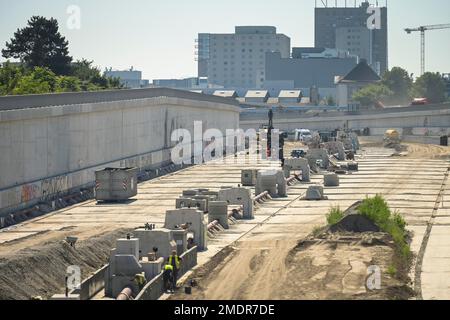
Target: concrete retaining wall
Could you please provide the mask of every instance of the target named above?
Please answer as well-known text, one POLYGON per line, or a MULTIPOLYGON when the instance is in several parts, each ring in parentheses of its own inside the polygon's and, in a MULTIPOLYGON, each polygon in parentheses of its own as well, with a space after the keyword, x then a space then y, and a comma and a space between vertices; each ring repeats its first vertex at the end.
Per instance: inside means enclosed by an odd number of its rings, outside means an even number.
MULTIPOLYGON (((156 97, 139 99, 78 104, 0 111, 0 215, 12 210, 29 206, 52 195, 83 187, 92 186, 94 181, 94 171, 108 166, 135 166, 141 168, 154 168, 170 161, 170 150, 175 144, 170 141, 173 130, 180 128, 188 129, 193 136, 194 121, 202 121, 204 131, 209 128, 216 128, 225 133, 225 129, 237 129, 239 121, 239 109, 231 99, 207 99, 197 94, 182 97, 156 97)), ((50 99, 46 94, 45 101, 50 99)))
MULTIPOLYGON (((164 292, 164 284, 162 274, 161 272, 160 274, 150 281, 143 289, 140 293, 134 300, 155 300, 159 299, 164 292)), ((181 267, 178 274, 180 278, 195 266, 197 265, 197 247, 194 247, 184 253, 181 257, 183 259, 181 267)))
MULTIPOLYGON (((385 110, 369 112, 366 114, 353 114, 337 113, 334 115, 319 114, 315 116, 308 114, 297 112, 279 112, 274 114, 274 126, 280 129, 289 131, 294 129, 303 128, 315 130, 332 130, 346 126, 351 129, 356 130, 361 130, 365 128, 378 129, 384 133, 385 129, 396 128, 410 128, 418 132, 433 128, 437 130, 449 132, 450 114, 450 104, 437 106, 424 106, 420 108, 415 107, 407 108, 393 108, 385 110)), ((267 124, 267 113, 256 112, 256 113, 247 112, 242 114, 240 122, 243 129, 255 128, 259 128, 261 124, 267 124)))
POLYGON ((89 300, 102 290, 103 290, 105 283, 105 274, 108 269, 109 265, 106 265, 100 269, 88 278, 81 283, 81 288, 77 290, 73 290, 70 294, 79 294, 81 300, 89 300))

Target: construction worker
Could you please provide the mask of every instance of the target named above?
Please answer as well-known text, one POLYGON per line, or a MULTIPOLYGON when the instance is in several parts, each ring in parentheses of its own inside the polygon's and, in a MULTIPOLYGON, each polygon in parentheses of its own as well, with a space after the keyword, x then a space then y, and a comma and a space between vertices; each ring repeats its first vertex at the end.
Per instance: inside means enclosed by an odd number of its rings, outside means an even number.
POLYGON ((171 255, 168 260, 168 264, 172 266, 173 268, 173 288, 175 289, 177 288, 178 272, 181 266, 181 262, 182 260, 177 254, 176 250, 173 250, 171 255))
POLYGON ((164 265, 163 274, 164 287, 165 291, 173 292, 174 291, 173 284, 173 266, 169 264, 164 265))
POLYGON ((144 274, 143 273, 141 274, 136 274, 134 280, 136 284, 139 289, 139 292, 143 289, 146 283, 147 282, 144 274))

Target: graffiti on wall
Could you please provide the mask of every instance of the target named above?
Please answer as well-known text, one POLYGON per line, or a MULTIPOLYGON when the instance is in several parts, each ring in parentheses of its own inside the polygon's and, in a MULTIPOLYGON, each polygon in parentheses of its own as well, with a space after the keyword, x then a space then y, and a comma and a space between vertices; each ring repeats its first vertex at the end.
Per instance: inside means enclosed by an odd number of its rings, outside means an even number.
POLYGON ((41 193, 40 194, 41 189, 39 185, 39 183, 33 183, 31 184, 23 185, 21 188, 21 201, 23 202, 27 202, 36 198, 40 197, 41 193))
POLYGON ((60 176, 55 178, 47 179, 42 181, 42 193, 43 197, 56 194, 65 191, 69 189, 69 180, 67 175, 63 176, 60 176))
POLYGON ((44 180, 41 182, 32 183, 24 185, 20 187, 21 203, 26 202, 37 199, 37 198, 51 196, 67 190, 69 189, 69 179, 67 175, 54 178, 44 180))

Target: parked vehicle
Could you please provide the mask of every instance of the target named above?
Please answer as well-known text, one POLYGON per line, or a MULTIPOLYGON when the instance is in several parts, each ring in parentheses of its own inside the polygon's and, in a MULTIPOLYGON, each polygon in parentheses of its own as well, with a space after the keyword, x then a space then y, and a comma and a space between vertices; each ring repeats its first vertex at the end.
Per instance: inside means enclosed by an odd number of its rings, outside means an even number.
POLYGON ((312 134, 310 130, 308 129, 296 129, 295 132, 295 141, 308 142, 312 139, 312 134))
POLYGON ((296 158, 301 158, 305 157, 307 152, 305 150, 301 149, 296 149, 291 151, 291 157, 296 158))
POLYGON ((416 98, 412 101, 411 105, 425 105, 429 104, 428 99, 426 98, 416 98))
POLYGON ((397 130, 393 129, 391 129, 386 131, 383 139, 384 145, 385 147, 390 148, 394 148, 401 143, 401 139, 400 134, 397 130))

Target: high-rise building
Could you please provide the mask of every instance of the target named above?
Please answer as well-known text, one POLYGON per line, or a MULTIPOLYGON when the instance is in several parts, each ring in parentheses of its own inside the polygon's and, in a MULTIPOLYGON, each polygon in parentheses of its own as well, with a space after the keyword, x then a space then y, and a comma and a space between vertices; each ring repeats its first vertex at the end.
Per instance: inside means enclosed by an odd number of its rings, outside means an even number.
POLYGON ((315 47, 335 48, 339 50, 345 50, 366 60, 371 67, 380 74, 388 69, 388 42, 387 19, 387 6, 381 7, 376 7, 369 3, 369 1, 364 1, 358 5, 357 1, 347 1, 355 4, 353 7, 346 6, 347 0, 344 7, 337 6, 343 1, 320 0, 316 1, 315 16, 315 47), (324 5, 318 8, 317 4, 324 5))
POLYGON ((197 43, 198 65, 198 77, 208 77, 208 84, 213 85, 218 85, 228 88, 261 88, 265 80, 265 54, 268 52, 279 52, 283 58, 290 58, 290 38, 283 34, 278 34, 275 27, 267 26, 236 26, 234 34, 210 34, 202 33, 198 35, 197 43))

